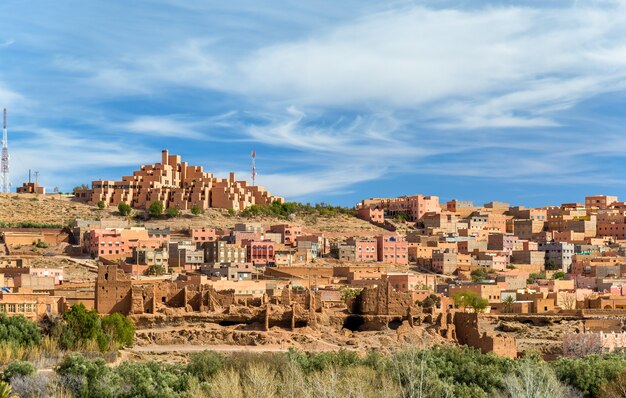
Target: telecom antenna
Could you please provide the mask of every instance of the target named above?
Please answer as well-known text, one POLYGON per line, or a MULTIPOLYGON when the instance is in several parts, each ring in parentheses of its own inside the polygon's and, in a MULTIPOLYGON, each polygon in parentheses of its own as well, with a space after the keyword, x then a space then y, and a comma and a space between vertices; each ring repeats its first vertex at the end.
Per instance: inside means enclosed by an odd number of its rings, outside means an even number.
POLYGON ((251 154, 252 162, 252 175, 251 173, 252 179, 252 186, 255 186, 256 171, 255 164, 256 152, 253 147, 251 154))
POLYGON ((8 139, 7 126, 7 112, 5 107, 3 114, 3 125, 2 148, 0 170, 1 184, 0 188, 3 193, 10 193, 9 167, 8 139))

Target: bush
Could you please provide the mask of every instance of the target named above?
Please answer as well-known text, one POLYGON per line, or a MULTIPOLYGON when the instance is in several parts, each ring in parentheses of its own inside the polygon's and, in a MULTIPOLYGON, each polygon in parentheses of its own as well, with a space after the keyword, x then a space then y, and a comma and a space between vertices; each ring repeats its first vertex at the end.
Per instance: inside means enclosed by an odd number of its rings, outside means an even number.
POLYGON ((155 276, 165 275, 166 271, 164 267, 160 265, 150 265, 146 270, 146 275, 155 276))
POLYGON ((163 213, 163 204, 160 202, 152 202, 149 207, 148 211, 150 216, 153 217, 160 217, 163 213))
POLYGON ((205 352, 195 353, 190 356, 188 364, 186 368, 186 372, 196 377, 201 381, 209 381, 218 372, 224 368, 225 359, 222 355, 213 351, 203 351, 205 352))
POLYGON ((180 211, 174 207, 169 207, 166 212, 168 217, 171 218, 172 218, 176 217, 180 215, 180 211))
MULTIPOLYGON (((100 209, 104 209, 106 206, 105 202, 101 200, 97 202, 97 207, 100 209)), ((118 208, 119 210, 119 207, 118 208)))
POLYGON ((198 215, 203 213, 203 209, 198 205, 193 205, 191 208, 191 213, 194 215, 198 215))
POLYGON ((454 302, 457 307, 471 308, 475 312, 482 312, 489 304, 488 300, 483 298, 479 295, 473 292, 469 291, 460 291, 451 296, 454 302))
POLYGON ((28 319, 20 315, 18 316, 7 317, 5 313, 0 313, 0 342, 16 344, 20 346, 31 346, 38 345, 41 341, 41 334, 36 324, 28 319))
POLYGON ((35 373, 36 369, 31 363, 24 361, 18 361, 20 360, 9 363, 2 373, 2 380, 6 382, 10 382, 16 376, 29 376, 35 373))
POLYGON ((176 397, 187 397, 185 393, 187 386, 187 376, 181 371, 180 367, 160 364, 151 360, 150 362, 138 363, 125 362, 115 369, 115 372, 121 380, 120 390, 124 393, 117 395, 121 397, 143 397, 147 398, 176 397))
POLYGON ((592 397, 597 397, 603 385, 610 383, 617 379, 619 374, 626 371, 626 356, 623 354, 609 354, 604 356, 592 355, 582 358, 565 358, 557 360, 553 365, 558 378, 563 382, 579 389, 587 396, 592 397))
POLYGON ((119 396, 120 386, 120 379, 102 359, 89 359, 79 354, 72 353, 66 356, 61 362, 56 369, 57 374, 61 377, 61 382, 67 389, 71 391, 74 397, 110 397, 119 396))
POLYGON ((129 216, 132 210, 131 206, 123 202, 118 205, 118 209, 119 213, 123 216, 129 216))
POLYGON ((135 333, 135 327, 131 319, 119 313, 116 313, 104 316, 101 321, 102 329, 105 335, 109 336, 109 339, 123 346, 129 346, 133 344, 135 333))
POLYGON ((39 240, 37 240, 37 242, 35 244, 36 247, 39 248, 48 248, 49 246, 48 244, 43 241, 39 240))

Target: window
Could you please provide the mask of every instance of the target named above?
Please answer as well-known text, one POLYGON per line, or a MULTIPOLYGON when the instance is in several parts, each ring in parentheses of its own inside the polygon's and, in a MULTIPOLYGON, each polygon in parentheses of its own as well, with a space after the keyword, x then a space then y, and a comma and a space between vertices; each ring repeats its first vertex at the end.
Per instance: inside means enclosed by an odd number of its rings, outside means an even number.
POLYGON ((15 308, 16 310, 15 304, 8 304, 8 312, 15 312, 15 308))
POLYGON ((25 310, 25 304, 18 304, 18 312, 24 312, 25 310))

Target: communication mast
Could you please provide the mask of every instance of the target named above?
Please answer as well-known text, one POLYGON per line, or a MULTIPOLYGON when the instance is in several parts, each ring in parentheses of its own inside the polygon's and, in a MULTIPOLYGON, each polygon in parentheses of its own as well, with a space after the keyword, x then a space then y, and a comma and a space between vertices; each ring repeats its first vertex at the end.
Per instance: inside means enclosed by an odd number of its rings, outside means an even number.
POLYGON ((9 167, 8 139, 7 126, 7 112, 5 107, 3 114, 3 127, 2 144, 2 148, 0 168, 0 188, 1 192, 6 193, 10 192, 9 167))
POLYGON ((255 164, 256 153, 254 149, 253 148, 251 153, 252 163, 252 186, 255 186, 256 171, 255 164))

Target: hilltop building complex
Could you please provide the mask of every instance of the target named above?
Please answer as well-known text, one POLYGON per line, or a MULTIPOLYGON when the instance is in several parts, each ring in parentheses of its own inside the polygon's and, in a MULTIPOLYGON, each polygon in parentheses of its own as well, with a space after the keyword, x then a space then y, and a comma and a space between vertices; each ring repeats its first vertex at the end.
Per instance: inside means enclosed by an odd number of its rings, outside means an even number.
POLYGON ((147 208, 153 202, 161 202, 165 208, 173 207, 179 210, 187 210, 196 205, 204 209, 211 208, 219 208, 241 210, 255 204, 261 205, 270 204, 275 201, 284 202, 282 197, 273 196, 261 186, 249 186, 246 181, 235 181, 235 174, 231 172, 228 178, 219 178, 210 173, 204 172, 202 166, 192 166, 182 161, 179 155, 169 155, 167 150, 162 150, 162 162, 151 165, 144 165, 131 176, 125 176, 119 181, 96 180, 92 182, 92 189, 76 190, 76 197, 92 205, 102 201, 109 206, 116 206, 120 203, 126 203, 135 208, 147 208))

